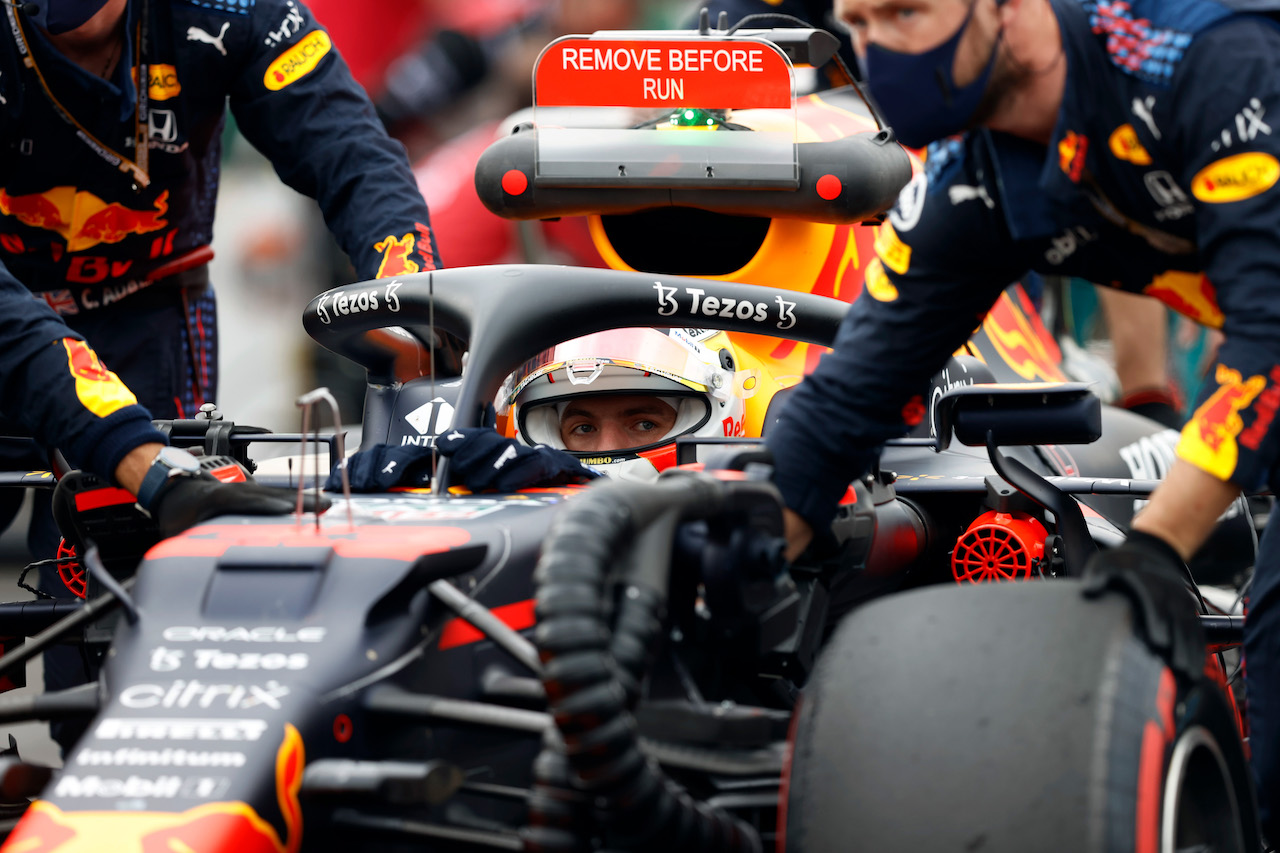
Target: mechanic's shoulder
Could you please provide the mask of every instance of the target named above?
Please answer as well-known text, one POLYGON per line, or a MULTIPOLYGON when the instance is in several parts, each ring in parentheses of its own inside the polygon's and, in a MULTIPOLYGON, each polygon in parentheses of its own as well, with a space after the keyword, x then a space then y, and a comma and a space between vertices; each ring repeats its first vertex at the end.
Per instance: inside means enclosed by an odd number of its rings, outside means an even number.
MULTIPOLYGON (((1261 62, 1274 68, 1280 64, 1280 1, 1278 0, 1270 13, 1236 14, 1223 18, 1194 35, 1186 54, 1178 76, 1193 79, 1208 68, 1238 71, 1246 64, 1261 62)), ((1201 82, 1220 85, 1221 81, 1202 80, 1201 82)))
POLYGON ((175 23, 180 26, 190 23, 218 37, 230 56, 257 55, 293 43, 299 35, 320 27, 309 10, 300 0, 172 0, 175 11, 175 23))
POLYGON ((261 5, 262 0, 171 0, 171 7, 176 21, 184 23, 190 21, 213 23, 242 20, 252 18, 257 7, 261 5))
POLYGON ((187 52, 211 59, 223 59, 236 56, 240 48, 252 34, 255 10, 262 0, 170 0, 172 24, 177 44, 185 48, 187 52))
POLYGON ((974 247, 996 241, 1003 232, 995 215, 999 202, 998 188, 985 149, 985 140, 976 135, 952 138, 932 145, 926 153, 925 165, 902 191, 888 219, 904 243, 916 250, 928 252, 938 258, 948 258, 958 254, 972 256, 974 247))
POLYGON ((1264 110, 1280 96, 1280 10, 1265 18, 1255 14, 1231 16, 1198 33, 1189 46, 1174 76, 1169 96, 1162 99, 1155 113, 1156 120, 1176 128, 1174 135, 1197 139, 1205 132, 1214 133, 1218 128, 1207 125, 1224 118, 1228 120, 1252 100, 1259 98, 1264 110), (1240 81, 1231 87, 1225 86, 1224 81, 1240 81))

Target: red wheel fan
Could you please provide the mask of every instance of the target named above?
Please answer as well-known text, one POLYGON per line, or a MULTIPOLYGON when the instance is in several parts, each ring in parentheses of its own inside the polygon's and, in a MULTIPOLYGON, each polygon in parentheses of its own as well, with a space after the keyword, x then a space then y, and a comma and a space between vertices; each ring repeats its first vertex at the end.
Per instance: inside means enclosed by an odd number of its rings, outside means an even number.
POLYGON ((83 565, 77 558, 78 556, 74 547, 64 539, 60 539, 57 555, 58 560, 57 569, 60 579, 69 590, 77 597, 83 600, 86 596, 87 584, 85 571, 83 565))
POLYGON ((977 518, 957 541, 952 557, 952 570, 957 582, 983 583, 983 582, 1027 579, 1033 577, 1038 564, 1043 558, 1047 531, 1040 521, 1022 512, 1005 513, 992 510, 977 518))

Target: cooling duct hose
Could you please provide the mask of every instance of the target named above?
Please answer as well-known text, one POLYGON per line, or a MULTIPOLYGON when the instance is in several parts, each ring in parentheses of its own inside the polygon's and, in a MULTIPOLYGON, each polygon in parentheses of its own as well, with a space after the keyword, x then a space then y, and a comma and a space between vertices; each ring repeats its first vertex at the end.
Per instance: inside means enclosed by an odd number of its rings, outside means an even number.
POLYGON ((760 853, 762 846, 757 830, 725 811, 694 800, 642 752, 632 711, 646 670, 662 636, 673 535, 677 524, 733 508, 733 490, 769 488, 763 483, 723 483, 705 475, 682 473, 651 484, 603 483, 567 505, 552 526, 534 575, 537 589, 535 641, 544 664, 542 677, 555 727, 535 765, 535 785, 529 804, 529 824, 522 833, 526 851, 589 851, 589 839, 577 830, 592 817, 604 834, 605 849, 760 853), (612 592, 621 573, 622 593, 615 607, 612 592))

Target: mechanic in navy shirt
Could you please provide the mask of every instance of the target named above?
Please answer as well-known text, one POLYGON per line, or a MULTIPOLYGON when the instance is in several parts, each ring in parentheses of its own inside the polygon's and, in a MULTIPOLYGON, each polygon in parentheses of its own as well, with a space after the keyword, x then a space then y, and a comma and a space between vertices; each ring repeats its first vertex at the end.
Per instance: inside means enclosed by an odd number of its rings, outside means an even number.
MULTIPOLYGON (((834 350, 796 391, 768 443, 777 459, 776 480, 790 508, 788 522, 792 555, 829 521, 849 481, 865 471, 882 441, 905 432, 904 413, 988 310, 1004 284, 1031 269, 1143 292, 1226 336, 1178 449, 1178 461, 1135 523, 1129 542, 1096 558, 1090 570, 1107 578, 1132 568, 1154 586, 1179 577, 1177 563, 1195 552, 1240 490, 1280 486, 1280 297, 1280 62, 1279 4, 1260 0, 1131 0, 920 0, 907 4, 874 0, 836 0, 837 13, 851 28, 873 94, 904 144, 917 147, 936 140, 924 172, 905 188, 877 242, 878 259, 867 267, 867 294, 851 307, 834 350)), ((1262 537, 1246 629, 1251 754, 1267 835, 1280 839, 1280 599, 1280 532, 1273 524, 1262 537)), ((1167 597, 1171 619, 1183 630, 1196 619, 1179 595, 1167 597)))
POLYGON ((316 200, 360 278, 370 279, 439 267, 427 213, 401 145, 388 137, 325 31, 299 0, 40 0, 5 5, 0 70, 0 257, 15 277, 86 337, 157 418, 192 417, 202 403, 213 400, 217 385, 217 340, 213 293, 207 275, 227 101, 242 134, 268 157, 285 183, 316 200))
MULTIPOLYGON (((217 341, 214 298, 207 271, 220 166, 220 144, 228 103, 243 135, 267 156, 286 185, 315 198, 360 278, 373 279, 439 267, 426 209, 401 145, 389 138, 326 33, 299 0, 39 0, 3 4, 0 64, 0 260, 11 275, 88 342, 155 418, 193 417, 203 403, 216 399, 217 341)), ((57 648, 46 656, 46 687, 66 687, 83 674, 78 655, 57 648)), ((44 495, 27 540, 36 557, 51 557, 58 540, 44 495)), ((53 595, 69 595, 52 569, 45 569, 41 586, 53 595)), ((0 407, 9 418, 23 419, 11 397, 4 395, 0 407)), ((42 438, 59 442, 66 433, 44 429, 42 438)), ((72 735, 54 733, 65 745, 72 735)), ((91 464, 82 452, 75 464, 91 464)), ((105 461, 95 470, 113 472, 105 461)))
POLYGON ((156 461, 167 442, 128 387, 102 363, 93 349, 43 302, 36 301, 0 262, 0 407, 42 440, 63 450, 75 465, 116 483, 138 496, 145 509, 155 514, 163 530, 171 534, 214 511, 215 504, 222 513, 255 514, 288 513, 293 507, 292 493, 259 488, 249 483, 220 483, 210 477, 188 477, 181 483, 156 461), (149 488, 143 485, 152 467, 160 469, 149 488))

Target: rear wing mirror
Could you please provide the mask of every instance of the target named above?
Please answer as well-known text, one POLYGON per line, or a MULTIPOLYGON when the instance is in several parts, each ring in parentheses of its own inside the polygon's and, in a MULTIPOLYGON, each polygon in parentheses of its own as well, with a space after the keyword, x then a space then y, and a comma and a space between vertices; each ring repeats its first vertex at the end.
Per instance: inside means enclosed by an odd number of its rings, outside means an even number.
POLYGON ((1031 383, 1027 384, 979 384, 955 388, 943 395, 933 407, 939 447, 945 448, 953 435, 962 445, 986 446, 989 434, 996 445, 1062 444, 1087 444, 1101 437, 1101 403, 1085 383, 1031 383))

